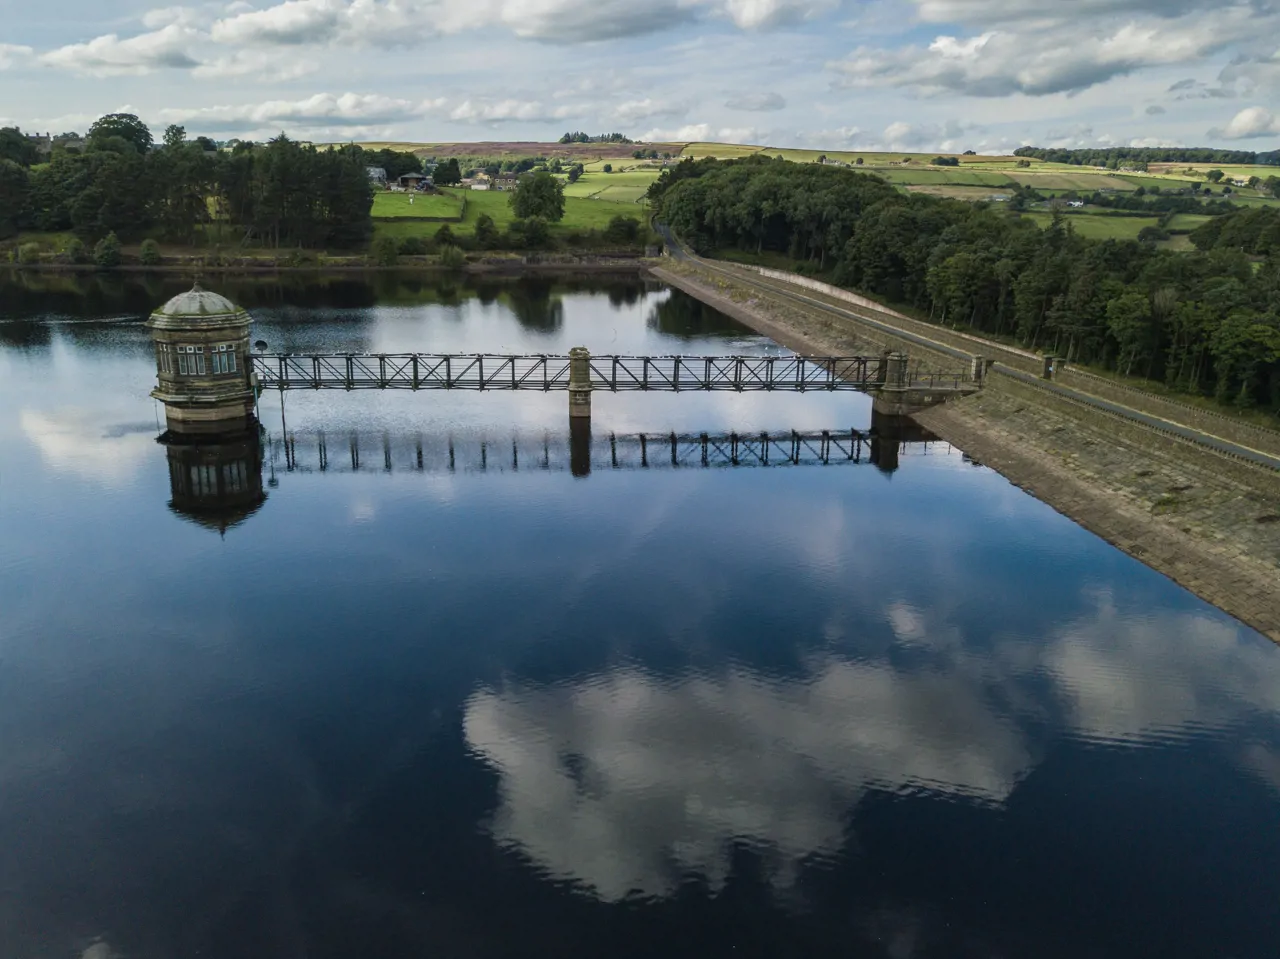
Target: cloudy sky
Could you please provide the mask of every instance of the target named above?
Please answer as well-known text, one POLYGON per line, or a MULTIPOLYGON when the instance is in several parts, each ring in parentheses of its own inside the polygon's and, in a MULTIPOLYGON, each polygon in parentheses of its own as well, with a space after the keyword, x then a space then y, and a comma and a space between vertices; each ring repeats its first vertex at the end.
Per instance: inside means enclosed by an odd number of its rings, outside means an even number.
POLYGON ((156 0, 66 0, 53 4, 5 2, 0 35, 0 122, 45 132, 82 131, 102 112, 134 111, 156 127, 179 121, 193 134, 264 137, 281 131, 311 139, 501 140, 554 138, 567 129, 618 130, 642 139, 706 139, 831 148, 1003 151, 1019 145, 1218 144, 1258 150, 1280 147, 1280 20, 1280 0, 651 0, 289 0, 155 7, 156 0))

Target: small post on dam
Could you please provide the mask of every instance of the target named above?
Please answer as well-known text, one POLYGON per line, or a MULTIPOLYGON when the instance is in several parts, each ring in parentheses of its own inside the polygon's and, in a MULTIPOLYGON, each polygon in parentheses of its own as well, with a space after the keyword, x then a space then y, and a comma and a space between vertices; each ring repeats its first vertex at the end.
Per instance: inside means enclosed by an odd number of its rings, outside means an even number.
POLYGON ((970 378, 973 383, 978 386, 984 385, 987 371, 989 367, 989 361, 984 357, 980 355, 974 355, 971 359, 970 378))
POLYGON ((586 347, 574 347, 569 350, 569 412, 571 423, 578 419, 589 420, 591 415, 591 396, 592 388, 590 374, 590 353, 586 347))
POLYGON ((886 373, 884 381, 884 388, 902 390, 907 388, 907 374, 908 358, 906 354, 901 352, 890 352, 886 358, 886 373))

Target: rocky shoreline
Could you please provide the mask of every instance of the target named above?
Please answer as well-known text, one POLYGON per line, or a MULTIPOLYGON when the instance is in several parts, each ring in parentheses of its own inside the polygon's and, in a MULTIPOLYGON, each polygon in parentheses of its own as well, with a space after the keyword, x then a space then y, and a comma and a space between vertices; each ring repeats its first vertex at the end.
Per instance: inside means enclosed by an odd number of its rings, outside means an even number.
MULTIPOLYGON (((1117 417, 1097 414, 1005 377, 995 376, 981 394, 926 411, 915 417, 922 425, 1090 531, 1268 637, 1280 643, 1280 473, 1239 463, 1204 447, 1174 440, 1117 417)), ((796 306, 683 264, 662 263, 650 272, 796 352, 819 354, 854 353, 900 347, 890 336, 839 316, 796 306)))

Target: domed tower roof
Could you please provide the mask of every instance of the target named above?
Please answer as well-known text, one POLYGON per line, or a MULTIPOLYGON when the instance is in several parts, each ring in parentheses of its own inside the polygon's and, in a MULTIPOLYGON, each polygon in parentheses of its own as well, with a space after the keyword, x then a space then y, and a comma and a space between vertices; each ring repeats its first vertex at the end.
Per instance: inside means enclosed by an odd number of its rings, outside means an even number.
POLYGON ((222 295, 202 289, 197 282, 191 290, 177 295, 153 312, 148 322, 149 326, 156 329, 198 329, 204 327, 214 328, 249 323, 249 314, 222 295))

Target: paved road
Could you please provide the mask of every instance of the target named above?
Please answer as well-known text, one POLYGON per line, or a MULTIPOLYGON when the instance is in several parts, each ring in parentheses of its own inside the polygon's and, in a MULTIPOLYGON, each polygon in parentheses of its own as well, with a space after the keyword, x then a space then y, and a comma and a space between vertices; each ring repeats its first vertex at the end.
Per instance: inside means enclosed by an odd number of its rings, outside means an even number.
MULTIPOLYGON (((1031 386, 1127 419, 1152 429, 1179 437, 1225 454, 1237 457, 1280 472, 1280 458, 1144 412, 1076 390, 1046 381, 1029 373, 996 363, 993 371, 1031 386)), ((727 268, 689 254, 664 224, 655 224, 673 259, 695 262, 702 267, 805 306, 848 318, 868 327, 890 334, 895 337, 968 362, 972 354, 945 344, 790 289, 783 283, 749 275, 737 269, 727 268)))

